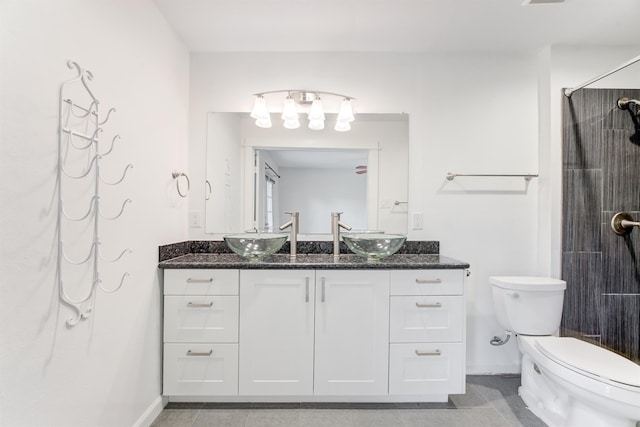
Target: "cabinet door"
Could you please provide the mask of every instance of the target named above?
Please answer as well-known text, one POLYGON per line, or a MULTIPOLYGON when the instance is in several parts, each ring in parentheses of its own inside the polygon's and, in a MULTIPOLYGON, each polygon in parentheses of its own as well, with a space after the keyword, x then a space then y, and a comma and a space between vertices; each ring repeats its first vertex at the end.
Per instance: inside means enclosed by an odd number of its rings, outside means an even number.
POLYGON ((240 277, 240 347, 239 370, 239 394, 244 395, 311 395, 313 391, 314 287, 314 270, 242 270, 240 277))
POLYGON ((389 271, 341 271, 316 271, 316 339, 315 378, 314 391, 316 395, 386 395, 388 391, 389 275, 389 271))

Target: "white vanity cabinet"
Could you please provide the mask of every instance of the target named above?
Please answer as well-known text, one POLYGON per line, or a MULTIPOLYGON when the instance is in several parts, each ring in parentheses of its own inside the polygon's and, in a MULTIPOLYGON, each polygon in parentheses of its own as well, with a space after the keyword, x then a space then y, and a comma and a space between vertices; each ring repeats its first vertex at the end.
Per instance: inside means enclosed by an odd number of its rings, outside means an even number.
POLYGON ((387 402, 410 401, 446 401, 449 394, 465 393, 465 354, 466 312, 464 291, 465 269, 418 269, 412 270, 356 269, 284 269, 165 269, 164 274, 164 394, 175 401, 368 401, 387 402))
POLYGON ((163 364, 163 395, 199 396, 216 395, 237 395, 238 385, 238 325, 239 309, 238 298, 239 272, 235 270, 180 270, 164 270, 164 341, 163 364))
POLYGON ((440 395, 440 400, 446 400, 447 395, 465 393, 465 328, 466 318, 464 288, 464 270, 407 270, 391 272, 390 307, 390 356, 389 395, 440 395))
POLYGON ((388 315, 389 271, 242 270, 240 274, 240 395, 386 395, 388 387, 388 315))

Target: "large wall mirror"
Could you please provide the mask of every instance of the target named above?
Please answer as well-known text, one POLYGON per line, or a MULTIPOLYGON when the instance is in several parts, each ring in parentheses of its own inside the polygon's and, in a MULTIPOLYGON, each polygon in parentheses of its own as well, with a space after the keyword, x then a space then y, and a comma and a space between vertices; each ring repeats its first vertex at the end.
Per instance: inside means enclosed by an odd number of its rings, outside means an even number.
MULTIPOLYGON (((407 232, 408 143, 409 139, 408 118, 407 114, 358 114, 350 132, 337 132, 330 126, 323 130, 310 130, 305 127, 292 130, 282 128, 276 123, 270 129, 258 128, 247 113, 208 113, 206 150, 205 233, 210 234, 236 233, 252 229, 263 231, 277 231, 279 226, 289 220, 286 211, 300 211, 300 235, 330 234, 330 212, 343 211, 342 220, 357 230, 377 230, 403 234, 407 232)), ((327 115, 327 124, 332 120, 331 115, 327 115)))

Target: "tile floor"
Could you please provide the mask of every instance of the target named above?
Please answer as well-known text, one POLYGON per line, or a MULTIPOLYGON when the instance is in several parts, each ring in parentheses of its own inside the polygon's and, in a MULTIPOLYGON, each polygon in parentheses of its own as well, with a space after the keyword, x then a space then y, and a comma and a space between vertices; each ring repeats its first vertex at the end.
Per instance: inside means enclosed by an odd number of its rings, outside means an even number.
POLYGON ((527 409, 516 393, 521 377, 513 375, 499 375, 495 376, 467 376, 467 392, 463 395, 451 395, 448 403, 408 404, 328 404, 306 403, 274 404, 170 403, 153 423, 151 427, 194 427, 198 426, 223 427, 356 427, 427 427, 462 426, 485 427, 544 427, 545 425, 527 409))

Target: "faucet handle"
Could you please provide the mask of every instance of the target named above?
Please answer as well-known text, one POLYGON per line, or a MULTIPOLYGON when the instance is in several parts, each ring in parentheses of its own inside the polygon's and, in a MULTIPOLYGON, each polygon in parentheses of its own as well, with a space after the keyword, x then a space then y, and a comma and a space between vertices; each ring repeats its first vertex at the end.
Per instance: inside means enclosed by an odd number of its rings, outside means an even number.
POLYGON ((343 228, 347 230, 347 231, 351 231, 352 229, 352 227, 343 223, 339 221, 338 224, 338 226, 343 228))
POLYGON ((287 214, 291 215, 291 219, 287 222, 279 227, 280 230, 284 230, 286 228, 290 226, 292 227, 292 233, 296 233, 296 235, 299 231, 298 221, 299 219, 299 212, 295 211, 285 211, 285 214, 287 214))

